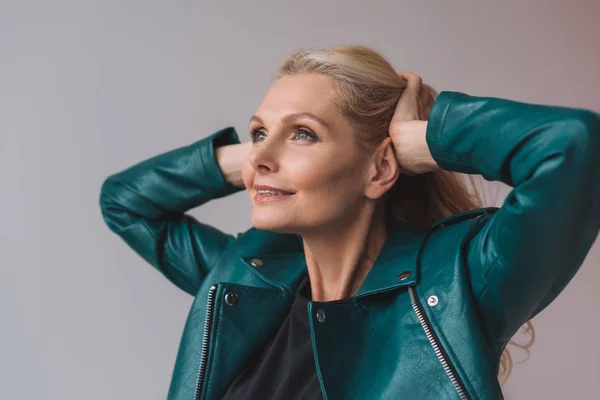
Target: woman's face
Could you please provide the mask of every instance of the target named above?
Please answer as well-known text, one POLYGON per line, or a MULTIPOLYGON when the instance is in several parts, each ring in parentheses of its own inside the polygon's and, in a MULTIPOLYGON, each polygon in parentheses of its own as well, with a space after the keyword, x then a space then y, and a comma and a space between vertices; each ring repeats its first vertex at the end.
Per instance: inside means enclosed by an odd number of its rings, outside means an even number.
POLYGON ((300 74, 291 76, 285 76, 274 82, 250 122, 249 132, 255 131, 252 148, 243 164, 242 178, 249 193, 252 205, 252 225, 257 228, 286 233, 300 233, 325 227, 332 227, 345 222, 359 210, 364 200, 364 188, 367 154, 359 149, 352 139, 351 126, 342 116, 333 101, 334 91, 332 79, 319 74, 300 74), (260 196, 255 185, 268 185, 294 194, 282 196, 260 196))

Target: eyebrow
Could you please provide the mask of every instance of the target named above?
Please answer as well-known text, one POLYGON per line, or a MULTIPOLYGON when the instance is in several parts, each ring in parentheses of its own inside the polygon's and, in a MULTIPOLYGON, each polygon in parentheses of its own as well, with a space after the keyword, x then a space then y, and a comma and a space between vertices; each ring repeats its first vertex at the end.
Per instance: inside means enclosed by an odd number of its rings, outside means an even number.
MULTIPOLYGON (((283 123, 288 123, 293 120, 303 118, 310 119, 318 123, 327 129, 330 128, 328 123, 314 115, 306 112, 299 113, 293 113, 289 114, 282 118, 283 123)), ((264 125, 265 125, 261 118, 254 114, 250 119, 250 123, 254 120, 264 125)))

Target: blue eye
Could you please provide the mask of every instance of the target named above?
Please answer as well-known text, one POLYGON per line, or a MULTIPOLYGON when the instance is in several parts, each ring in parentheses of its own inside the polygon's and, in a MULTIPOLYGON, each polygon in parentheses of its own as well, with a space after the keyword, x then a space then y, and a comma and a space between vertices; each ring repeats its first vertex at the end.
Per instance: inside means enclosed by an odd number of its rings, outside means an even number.
POLYGON ((304 134, 310 138, 310 140, 316 141, 317 139, 316 135, 308 131, 301 129, 296 129, 295 131, 297 134, 298 135, 304 134))
MULTIPOLYGON (((311 141, 318 141, 318 139, 316 135, 311 132, 308 131, 303 129, 295 129, 294 131, 296 134, 296 138, 300 135, 306 135, 309 139, 307 140, 311 141)), ((264 132, 260 129, 256 129, 251 131, 250 130, 249 134, 253 143, 258 141, 257 136, 259 136, 259 134, 264 134, 264 132)), ((305 140, 307 139, 299 139, 301 140, 305 140)))
POLYGON ((257 135, 261 133, 264 133, 259 130, 251 130, 249 134, 253 143, 257 141, 256 138, 257 135))

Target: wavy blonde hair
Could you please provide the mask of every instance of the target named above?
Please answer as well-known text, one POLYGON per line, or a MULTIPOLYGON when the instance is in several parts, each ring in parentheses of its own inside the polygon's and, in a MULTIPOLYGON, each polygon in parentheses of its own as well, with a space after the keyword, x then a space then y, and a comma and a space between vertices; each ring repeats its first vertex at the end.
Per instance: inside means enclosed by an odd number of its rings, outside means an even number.
MULTIPOLYGON (((354 128, 354 139, 357 144, 368 151, 375 149, 388 135, 388 129, 398 101, 406 86, 406 81, 401 78, 389 62, 381 54, 370 48, 355 44, 321 49, 302 48, 293 52, 280 66, 271 79, 276 80, 284 76, 302 73, 318 73, 332 78, 335 83, 336 98, 334 99, 342 114, 354 128)), ((472 175, 467 175, 473 192, 469 191, 459 173, 445 170, 410 176, 402 174, 387 194, 386 222, 397 220, 407 221, 425 228, 435 221, 455 213, 481 207, 483 202, 472 175)), ((420 101, 425 121, 428 117, 432 106, 438 95, 437 91, 423 82, 421 86, 420 101)), ((505 348, 500 358, 498 378, 502 387, 512 371, 513 360, 509 350, 505 348)), ((527 351, 534 340, 535 334, 531 320, 524 324, 524 333, 530 334, 530 339, 525 345, 509 340, 512 344, 527 351)))

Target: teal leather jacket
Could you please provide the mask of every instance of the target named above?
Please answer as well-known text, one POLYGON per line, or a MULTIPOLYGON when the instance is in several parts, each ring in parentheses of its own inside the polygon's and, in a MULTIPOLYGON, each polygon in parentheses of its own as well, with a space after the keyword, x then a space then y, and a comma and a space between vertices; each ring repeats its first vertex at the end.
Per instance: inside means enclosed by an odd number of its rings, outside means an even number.
MULTIPOLYGON (((307 310, 318 378, 324 399, 503 399, 497 378, 500 356, 511 338, 523 324, 547 307, 573 278, 596 238, 600 227, 600 114, 584 109, 523 103, 499 98, 470 96, 459 92, 445 91, 440 93, 430 113, 426 139, 434 160, 444 169, 469 174, 480 174, 487 180, 499 180, 512 187, 501 208, 487 207, 462 212, 437 221, 425 230, 403 223, 390 230, 386 243, 350 305, 311 301, 307 310)), ((254 352, 258 352, 280 325, 292 303, 295 290, 307 271, 301 236, 251 228, 234 236, 190 217, 186 210, 243 190, 225 181, 215 157, 215 147, 241 142, 233 127, 226 127, 194 143, 147 159, 107 178, 101 187, 100 206, 107 225, 144 259, 194 299, 184 328, 168 395, 169 400, 219 399, 254 352)))

